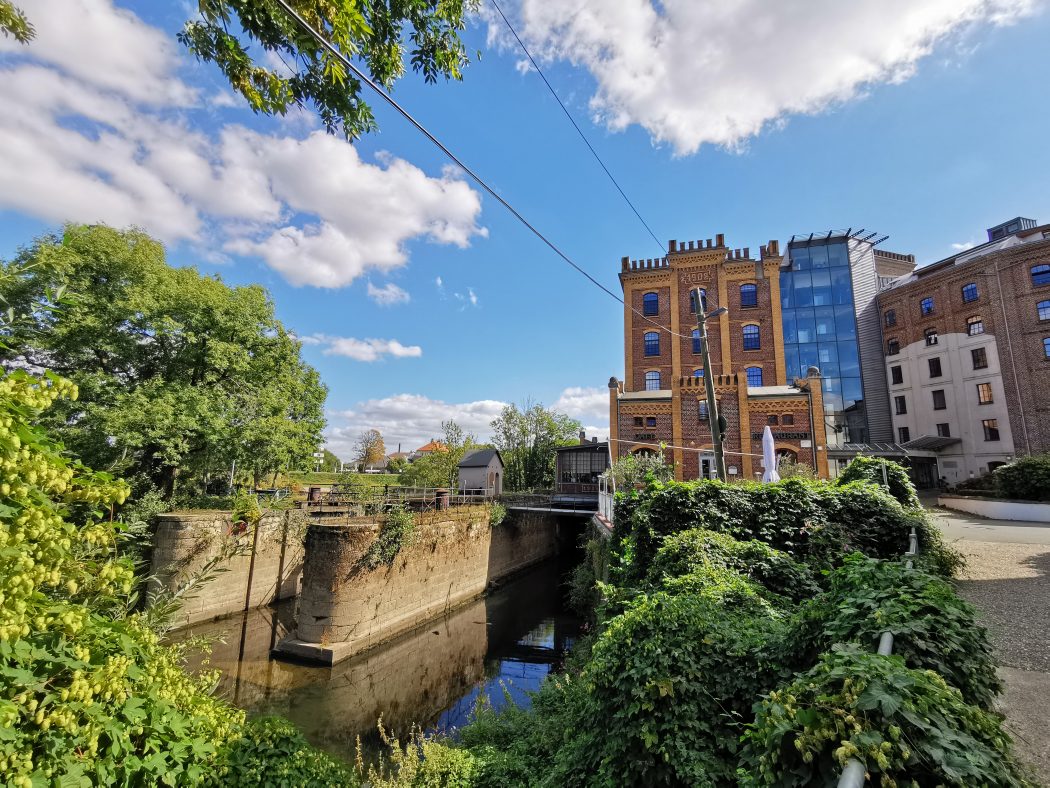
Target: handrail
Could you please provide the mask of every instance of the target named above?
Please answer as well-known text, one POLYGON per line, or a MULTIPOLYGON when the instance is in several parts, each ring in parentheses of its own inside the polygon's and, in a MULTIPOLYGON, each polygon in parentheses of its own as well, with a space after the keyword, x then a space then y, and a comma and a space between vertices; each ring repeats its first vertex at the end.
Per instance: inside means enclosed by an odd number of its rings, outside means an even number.
MULTIPOLYGON (((850 758, 843 769, 837 784, 838 788, 864 788, 866 770, 864 764, 855 758, 850 758)), ((906 560, 905 567, 912 570, 914 557, 918 555, 918 536, 916 529, 912 526, 909 536, 909 548, 905 556, 906 560)), ((887 630, 881 633, 877 654, 888 657, 892 653, 894 642, 893 633, 887 630)))

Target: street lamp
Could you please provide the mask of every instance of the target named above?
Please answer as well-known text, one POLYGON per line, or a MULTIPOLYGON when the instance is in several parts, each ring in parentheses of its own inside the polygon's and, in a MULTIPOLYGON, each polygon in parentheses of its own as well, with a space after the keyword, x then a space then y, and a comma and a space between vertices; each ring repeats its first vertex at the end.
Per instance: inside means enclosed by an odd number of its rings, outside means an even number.
POLYGON ((708 416, 717 475, 720 481, 726 481, 726 469, 722 442, 726 423, 719 411, 713 382, 706 324, 707 320, 727 313, 727 308, 722 306, 707 314, 706 294, 699 287, 692 291, 691 296, 695 305, 704 373, 705 387, 708 406, 708 416))

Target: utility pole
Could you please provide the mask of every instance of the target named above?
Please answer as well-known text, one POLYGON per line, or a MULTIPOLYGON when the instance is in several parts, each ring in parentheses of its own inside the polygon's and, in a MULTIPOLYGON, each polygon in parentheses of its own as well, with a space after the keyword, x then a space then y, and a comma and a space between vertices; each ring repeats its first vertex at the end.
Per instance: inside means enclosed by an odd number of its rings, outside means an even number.
POLYGON ((716 317, 727 312, 726 307, 722 306, 710 314, 706 314, 706 298, 702 296, 700 288, 695 288, 691 295, 696 308, 697 324, 700 341, 708 410, 708 416, 717 475, 720 481, 726 481, 727 476, 722 443, 723 439, 724 423, 719 411, 714 386, 711 366, 706 322, 710 318, 716 317))

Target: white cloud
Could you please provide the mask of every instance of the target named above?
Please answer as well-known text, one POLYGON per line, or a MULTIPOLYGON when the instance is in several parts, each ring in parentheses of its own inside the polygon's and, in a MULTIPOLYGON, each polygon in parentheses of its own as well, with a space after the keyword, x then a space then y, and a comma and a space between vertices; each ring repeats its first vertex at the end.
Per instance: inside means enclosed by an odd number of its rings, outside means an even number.
MULTIPOLYGON (((468 305, 475 308, 479 307, 479 300, 477 295, 473 289, 468 287, 466 293, 454 292, 453 294, 454 298, 462 304, 460 311, 462 311, 466 309, 468 305)), ((443 288, 439 287, 439 288, 443 293, 443 288)))
POLYGON ((380 305, 387 306, 402 303, 407 303, 411 300, 409 293, 400 287, 393 283, 388 283, 382 287, 376 287, 370 282, 367 283, 367 295, 380 305))
POLYGON ((370 270, 387 271, 408 262, 407 243, 417 239, 463 247, 486 230, 477 224, 481 197, 450 168, 433 178, 412 164, 385 153, 365 162, 352 145, 318 131, 301 138, 261 134, 235 125, 224 126, 215 137, 190 127, 191 112, 232 103, 225 91, 204 99, 176 76, 180 52, 173 38, 106 0, 39 0, 28 10, 39 34, 28 48, 0 38, 0 104, 17 110, 0 114, 0 147, 5 153, 0 175, 0 209, 9 208, 49 222, 82 221, 141 227, 169 243, 187 243, 212 258, 224 252, 257 255, 293 284, 341 288, 370 270))
POLYGON ((415 345, 404 345, 397 340, 372 338, 364 339, 333 336, 322 334, 314 334, 297 338, 305 345, 320 346, 324 355, 341 356, 364 362, 372 362, 380 360, 385 356, 392 356, 396 358, 416 358, 422 356, 422 347, 415 345))
POLYGON ((607 388, 593 387, 567 387, 550 408, 556 410, 582 422, 589 437, 607 438, 609 433, 609 392, 607 388))
POLYGON ((326 432, 327 443, 330 449, 341 457, 349 457, 358 436, 366 429, 378 429, 383 435, 388 453, 395 451, 400 442, 403 451, 411 451, 442 434, 441 423, 452 419, 482 442, 491 440, 491 424, 507 403, 495 400, 482 400, 460 403, 449 403, 420 395, 404 393, 381 399, 373 399, 358 403, 353 409, 329 414, 329 426, 326 432))
POLYGON ((952 243, 951 246, 953 250, 958 252, 965 251, 972 248, 976 245, 974 241, 965 241, 967 242, 956 243, 952 243))
MULTIPOLYGON (((919 62, 944 41, 989 25, 1006 25, 1034 12, 1041 0, 784 0, 741 0, 729 3, 716 0, 579 0, 571 3, 546 0, 522 0, 518 29, 536 54, 545 59, 563 59, 587 68, 598 84, 589 106, 596 119, 615 131, 636 123, 646 128, 656 143, 669 143, 678 155, 693 154, 704 142, 735 148, 768 126, 783 123, 790 115, 815 113, 862 95, 872 85, 905 81, 914 73, 919 62)), ((489 40, 508 44, 489 14, 489 40)))

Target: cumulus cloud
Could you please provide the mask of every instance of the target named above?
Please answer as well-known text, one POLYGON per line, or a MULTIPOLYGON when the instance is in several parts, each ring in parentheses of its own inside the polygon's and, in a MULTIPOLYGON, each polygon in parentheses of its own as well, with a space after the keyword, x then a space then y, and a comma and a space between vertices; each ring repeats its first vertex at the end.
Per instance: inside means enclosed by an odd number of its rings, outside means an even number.
POLYGON ((387 306, 402 303, 407 303, 411 300, 408 292, 393 283, 388 283, 382 287, 376 287, 370 281, 367 285, 367 295, 380 305, 387 306))
POLYGON ((564 389, 558 399, 552 404, 552 409, 563 413, 582 422, 589 437, 606 438, 609 433, 609 392, 607 388, 593 387, 569 387, 564 389))
MULTIPOLYGON (((587 68, 598 85, 589 105, 596 120, 617 131, 636 123, 644 127, 656 142, 670 144, 678 155, 693 154, 704 142, 735 148, 770 125, 780 124, 791 115, 818 113, 838 103, 857 98, 873 85, 906 81, 915 71, 920 61, 946 40, 988 24, 1004 26, 1033 13, 1041 0, 809 0, 720 2, 716 0, 578 0, 574 2, 522 0, 518 28, 535 53, 547 60, 562 59, 587 68)), ((489 14, 489 41, 507 41, 489 14)))
POLYGON ((321 347, 323 355, 341 356, 364 362, 376 362, 387 356, 398 358, 417 358, 422 356, 422 348, 417 345, 403 345, 399 340, 371 338, 363 339, 333 336, 322 334, 313 334, 297 338, 305 345, 321 347))
POLYGON ((343 287, 370 270, 387 271, 408 262, 407 243, 417 239, 463 247, 486 230, 477 224, 481 197, 450 168, 435 177, 387 153, 367 162, 345 141, 315 131, 304 138, 263 134, 230 124, 213 136, 191 128, 192 112, 231 103, 225 92, 205 99, 176 75, 180 53, 172 38, 107 0, 37 0, 31 12, 39 36, 28 48, 0 38, 0 103, 16 110, 0 114, 0 146, 5 152, 5 166, 0 169, 0 206, 52 222, 77 221, 140 226, 168 243, 186 242, 202 253, 257 255, 294 285, 343 287))
POLYGON ((395 451, 399 443, 403 451, 412 451, 442 434, 442 422, 453 420, 480 441, 485 442, 491 440, 491 423, 507 404, 497 400, 480 400, 458 403, 451 403, 417 394, 402 393, 389 397, 358 402, 352 409, 329 413, 329 426, 326 432, 327 446, 340 457, 349 457, 358 436, 366 429, 378 429, 383 435, 388 452, 395 451))
POLYGON ((967 242, 953 243, 952 242, 951 247, 954 251, 959 252, 968 250, 972 248, 976 245, 974 241, 965 241, 967 242))

